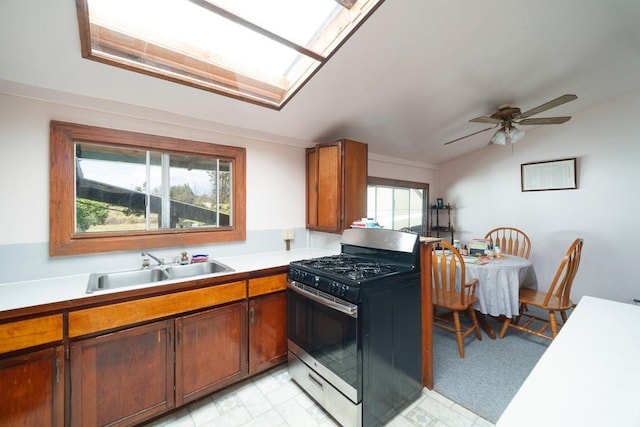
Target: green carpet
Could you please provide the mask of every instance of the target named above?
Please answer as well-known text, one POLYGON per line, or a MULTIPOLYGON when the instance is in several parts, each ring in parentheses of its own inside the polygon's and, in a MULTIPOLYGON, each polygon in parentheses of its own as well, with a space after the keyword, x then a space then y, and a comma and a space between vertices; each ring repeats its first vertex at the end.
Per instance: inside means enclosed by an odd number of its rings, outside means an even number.
MULTIPOLYGON (((465 339, 465 359, 460 359, 455 334, 434 327, 434 390, 487 420, 495 424, 509 403, 550 343, 551 342, 510 328, 503 339, 490 340, 483 330, 482 341, 477 340, 474 333, 465 339)), ((488 317, 489 324, 499 333, 501 324, 492 318, 488 317)))

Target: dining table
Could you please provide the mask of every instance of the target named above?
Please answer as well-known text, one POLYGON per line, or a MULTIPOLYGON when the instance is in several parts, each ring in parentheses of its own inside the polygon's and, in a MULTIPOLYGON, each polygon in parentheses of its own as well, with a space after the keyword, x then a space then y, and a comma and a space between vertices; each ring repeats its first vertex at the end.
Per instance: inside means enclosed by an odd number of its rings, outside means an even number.
POLYGON ((496 338, 495 332, 488 322, 486 316, 513 318, 519 314, 519 288, 532 288, 537 289, 537 279, 532 262, 525 258, 503 253, 500 257, 462 257, 465 261, 465 271, 466 281, 475 278, 479 279, 476 289, 476 296, 478 300, 474 306, 481 327, 492 340, 496 338))

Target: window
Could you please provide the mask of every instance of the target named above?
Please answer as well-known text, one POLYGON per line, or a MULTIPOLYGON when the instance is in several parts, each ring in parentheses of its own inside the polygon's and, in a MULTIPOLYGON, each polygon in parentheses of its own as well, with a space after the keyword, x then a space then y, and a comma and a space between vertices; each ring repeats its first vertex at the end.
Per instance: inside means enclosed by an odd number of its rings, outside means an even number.
POLYGON ((240 148, 60 122, 51 122, 50 165, 50 252, 51 256, 188 245, 232 241, 245 239, 245 150, 240 148))
POLYGON ((76 0, 83 57, 233 97, 276 109, 282 108, 287 101, 330 57, 358 27, 384 0, 245 0, 76 0))
POLYGON ((382 178, 368 177, 367 216, 375 219, 378 224, 388 229, 408 231, 422 235, 426 235, 426 211, 428 196, 428 184, 386 179, 382 178))

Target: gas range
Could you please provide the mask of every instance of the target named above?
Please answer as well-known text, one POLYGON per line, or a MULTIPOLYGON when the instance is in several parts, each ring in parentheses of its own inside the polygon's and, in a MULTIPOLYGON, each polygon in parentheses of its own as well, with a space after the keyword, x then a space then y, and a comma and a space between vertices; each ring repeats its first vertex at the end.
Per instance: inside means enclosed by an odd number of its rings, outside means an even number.
POLYGON ((307 286, 335 297, 341 298, 353 303, 359 303, 361 299, 361 291, 382 286, 395 279, 412 273, 419 274, 419 237, 414 234, 382 229, 349 229, 344 231, 341 240, 341 254, 334 255, 291 262, 289 266, 289 280, 307 286))
POLYGON ((361 287, 373 287, 397 275, 414 271, 416 266, 411 265, 394 263, 384 259, 377 259, 342 253, 341 254, 290 262, 289 271, 289 279, 298 283, 310 286, 317 290, 346 300, 355 303, 359 303, 361 287))
POLYGON ((344 231, 341 240, 341 254, 290 262, 287 288, 288 296, 288 358, 290 375, 309 395, 317 401, 344 427, 376 427, 384 424, 421 395, 421 287, 419 253, 419 237, 415 234, 383 229, 350 229, 344 231))

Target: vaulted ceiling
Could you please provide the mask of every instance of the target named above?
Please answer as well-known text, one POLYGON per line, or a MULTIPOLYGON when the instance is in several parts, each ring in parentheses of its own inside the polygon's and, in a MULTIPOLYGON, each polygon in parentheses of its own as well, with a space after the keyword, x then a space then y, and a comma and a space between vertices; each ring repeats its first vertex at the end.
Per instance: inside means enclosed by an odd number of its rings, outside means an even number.
MULTIPOLYGON (((500 0, 387 0, 280 112, 109 66, 81 58, 74 0, 3 0, 0 10, 0 91, 44 98, 82 98, 84 103, 117 102, 219 123, 234 133, 239 127, 266 139, 299 145, 345 137, 369 143, 371 153, 436 164, 478 149, 500 149, 486 144, 493 133, 488 131, 446 146, 447 141, 487 128, 486 124, 468 122, 471 118, 491 115, 499 106, 510 104, 525 111, 568 92, 579 98, 535 117, 572 115, 619 96, 640 90, 640 2, 633 0, 504 1, 500 0)), ((535 132, 538 126, 526 126, 527 133, 535 132)), ((570 121, 556 126, 573 126, 570 121)))

